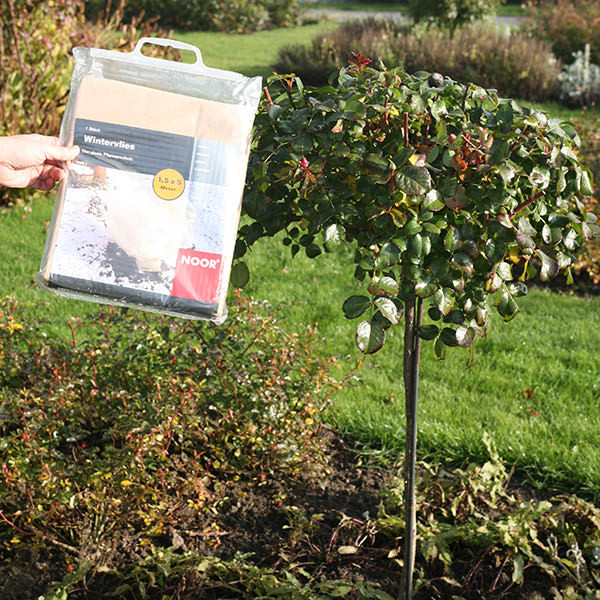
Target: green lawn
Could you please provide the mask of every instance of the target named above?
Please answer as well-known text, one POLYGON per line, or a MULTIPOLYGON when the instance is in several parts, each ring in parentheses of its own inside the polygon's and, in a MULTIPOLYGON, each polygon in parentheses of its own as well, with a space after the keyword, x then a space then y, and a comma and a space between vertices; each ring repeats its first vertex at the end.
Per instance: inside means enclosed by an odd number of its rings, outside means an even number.
MULTIPOLYGON (((522 311, 509 324, 494 318, 488 338, 477 344, 472 367, 467 369, 468 351, 451 348, 445 361, 436 360, 430 343, 424 343, 421 369, 419 447, 423 456, 460 461, 485 457, 485 447, 481 440, 485 430, 495 439, 502 457, 539 484, 581 489, 600 497, 600 454, 597 449, 600 420, 600 333, 600 297, 582 298, 533 289, 520 303, 522 311)), ((319 352, 338 357, 345 372, 361 358, 353 340, 356 322, 343 319, 341 308, 343 298, 359 290, 352 277, 351 251, 310 260, 301 255, 291 260, 288 249, 271 240, 258 245, 247 259, 253 276, 246 292, 281 309, 290 327, 297 329, 317 322, 323 339, 319 352)), ((368 358, 350 383, 338 394, 328 420, 364 444, 394 455, 404 446, 404 416, 402 372, 402 325, 389 332, 388 342, 378 354, 368 358)))
POLYGON ((278 29, 247 34, 233 34, 213 32, 176 32, 175 38, 198 47, 202 51, 203 61, 207 66, 240 72, 248 76, 261 76, 265 77, 271 74, 272 70, 269 66, 276 61, 279 48, 286 45, 301 44, 309 44, 316 34, 335 28, 337 24, 330 22, 323 22, 318 24, 307 25, 291 29, 278 29))

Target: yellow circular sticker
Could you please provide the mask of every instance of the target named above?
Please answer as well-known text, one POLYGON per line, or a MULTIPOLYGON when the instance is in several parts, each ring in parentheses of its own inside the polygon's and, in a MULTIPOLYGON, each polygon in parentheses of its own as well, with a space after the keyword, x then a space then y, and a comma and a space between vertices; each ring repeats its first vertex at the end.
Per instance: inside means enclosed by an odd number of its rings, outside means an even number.
POLYGON ((153 188, 155 193, 161 198, 167 200, 173 200, 179 197, 183 193, 185 186, 185 181, 183 176, 175 169, 163 169, 156 174, 153 180, 153 188))

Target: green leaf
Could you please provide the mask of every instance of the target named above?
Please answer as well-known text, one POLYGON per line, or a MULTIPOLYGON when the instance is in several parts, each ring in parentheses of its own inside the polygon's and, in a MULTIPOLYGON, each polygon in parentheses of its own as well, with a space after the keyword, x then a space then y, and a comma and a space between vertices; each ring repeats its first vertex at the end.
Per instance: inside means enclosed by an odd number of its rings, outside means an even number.
POLYGON ((412 218, 404 225, 403 229, 403 233, 408 237, 414 236, 417 233, 421 232, 422 228, 417 219, 412 218))
POLYGON ((494 270, 488 277, 485 284, 485 290, 489 293, 494 293, 500 288, 502 284, 502 280, 498 274, 494 270))
POLYGON ((574 229, 570 229, 564 237, 564 244, 567 249, 572 251, 576 250, 579 246, 578 234, 574 229))
POLYGON ((397 264, 398 260, 400 256, 400 249, 394 242, 390 242, 385 244, 380 248, 379 257, 384 260, 386 264, 385 266, 391 266, 397 264))
POLYGON ((336 224, 332 224, 327 227, 324 233, 324 247, 327 252, 331 252, 337 249, 343 245, 345 236, 345 229, 340 225, 336 224))
POLYGON ((498 312, 506 322, 510 320, 519 312, 519 308, 514 298, 507 288, 503 287, 500 293, 499 299, 496 305, 498 312))
POLYGON ((234 252, 234 259, 242 258, 246 253, 247 249, 246 243, 245 243, 243 239, 239 238, 236 241, 234 252))
POLYGON ((480 327, 484 327, 487 325, 489 320, 488 311, 484 306, 479 306, 477 309, 475 318, 477 323, 480 327))
POLYGON ((536 245, 534 239, 528 235, 521 232, 522 231, 516 231, 516 240, 518 244, 521 249, 526 249, 533 250, 536 245))
POLYGON ((444 256, 441 256, 434 258, 429 267, 431 272, 436 278, 440 279, 447 275, 450 269, 448 258, 444 256))
POLYGON ((531 171, 529 175, 529 180, 532 185, 535 188, 543 190, 547 188, 550 182, 550 172, 548 167, 534 167, 531 171))
POLYGON ((496 268, 496 272, 499 277, 504 281, 509 281, 513 279, 512 272, 512 266, 508 263, 503 261, 498 264, 496 268))
POLYGON ((491 153, 489 161, 489 165, 494 165, 504 161, 504 157, 508 150, 508 145, 506 141, 501 139, 495 139, 491 149, 491 153))
POLYGON ((484 249, 485 256, 490 262, 495 263, 502 259, 506 252, 506 244, 502 241, 491 238, 486 241, 484 249))
POLYGON ((512 295, 517 297, 524 296, 528 294, 528 287, 524 282, 520 281, 512 282, 506 284, 508 289, 512 295))
POLYGON ((294 145, 301 151, 306 153, 311 151, 313 147, 313 139, 310 135, 306 134, 299 134, 294 137, 294 145))
POLYGON ((431 324, 429 325, 424 325, 419 328, 419 337, 427 341, 435 339, 439 333, 439 328, 435 325, 431 324))
POLYGON ((410 147, 404 147, 395 154, 392 158, 392 160, 397 167, 400 167, 405 164, 408 160, 414 153, 414 148, 410 147))
POLYGON ((464 347, 468 347, 473 343, 475 336, 475 329, 461 325, 457 328, 455 336, 457 342, 459 346, 464 347))
POLYGON ((434 351, 436 355, 439 360, 444 360, 446 356, 446 346, 440 336, 435 340, 434 345, 434 351))
POLYGON ((444 322, 456 324, 462 324, 465 319, 463 312, 461 310, 453 309, 449 314, 444 317, 444 322))
POLYGON ((543 281, 549 281, 557 275, 559 271, 559 266, 557 261, 538 249, 536 252, 541 261, 542 265, 540 273, 540 279, 543 281))
POLYGON ((440 193, 437 190, 433 189, 427 193, 423 202, 423 209, 431 211, 438 211, 445 207, 444 203, 441 199, 440 193))
POLYGON ((513 561, 513 567, 512 582, 519 584, 523 581, 524 574, 523 555, 517 555, 513 561))
POLYGON ((556 194, 560 194, 565 190, 566 186, 566 182, 565 171, 567 171, 568 170, 564 167, 559 169, 558 174, 556 188, 556 194))
MULTIPOLYGON (((363 584, 362 590, 360 590, 363 597, 368 600, 394 600, 394 598, 382 590, 371 587, 367 587, 363 584)), ((357 583, 357 588, 362 584, 357 583)))
POLYGON ((392 295, 398 294, 399 290, 399 285, 397 281, 388 276, 379 277, 375 276, 371 281, 367 290, 374 296, 380 296, 385 294, 392 295))
POLYGON ((347 102, 345 107, 344 112, 345 117, 352 120, 356 120, 361 119, 365 116, 366 112, 366 108, 364 104, 357 100, 351 100, 347 102))
POLYGON ((449 252, 453 252, 459 248, 461 242, 461 238, 460 233, 457 227, 451 226, 446 233, 444 240, 444 248, 449 252))
POLYGON ((572 161, 576 163, 578 162, 578 158, 577 156, 572 149, 568 146, 563 146, 561 149, 561 154, 568 158, 572 161))
POLYGON ((361 352, 365 354, 373 354, 382 348, 385 342, 385 331, 381 325, 375 321, 363 321, 357 326, 356 339, 356 343, 361 352))
POLYGON ((425 112, 427 107, 426 102, 423 97, 417 94, 412 94, 409 100, 410 112, 413 114, 419 114, 425 112))
POLYGON ((438 308, 441 313, 445 316, 449 314, 452 309, 454 305, 454 299, 452 294, 447 291, 443 289, 438 289, 433 295, 432 299, 434 306, 438 308))
POLYGON ((368 296, 354 295, 346 299, 343 304, 342 309, 345 317, 349 319, 353 319, 358 317, 364 313, 371 304, 371 300, 368 296))
POLYGON ((318 586, 320 591, 324 592, 329 596, 335 598, 342 598, 346 596, 353 591, 354 587, 353 585, 348 583, 337 581, 333 581, 329 582, 324 582, 318 586))
POLYGON ((387 160, 380 155, 372 153, 370 153, 365 156, 365 162, 374 167, 383 170, 387 170, 389 164, 387 160))
POLYGON ((507 161, 507 162, 503 163, 498 166, 498 170, 502 178, 505 185, 509 185, 513 179, 516 173, 516 169, 511 162, 507 161))
POLYGON ((562 232, 560 228, 555 227, 551 227, 547 224, 545 224, 542 229, 542 238, 546 244, 554 246, 558 244, 562 241, 562 232))
POLYGON ((507 211, 503 206, 498 212, 497 215, 497 219, 499 223, 503 226, 508 229, 512 229, 513 227, 512 222, 511 224, 510 218, 507 211))
POLYGON ((274 105, 269 106, 268 111, 267 110, 269 116, 272 120, 276 120, 281 113, 285 111, 284 110, 281 106, 277 104, 272 104, 274 105))
POLYGON ((518 231, 527 236, 534 237, 537 233, 535 229, 526 217, 520 217, 518 224, 518 231))
POLYGON ((445 345, 453 347, 458 344, 456 336, 456 331, 449 327, 443 328, 440 334, 440 338, 445 345))
POLYGON ((397 308, 394 302, 390 298, 384 297, 380 297, 375 300, 375 305, 386 319, 391 323, 395 325, 399 322, 399 313, 397 308))
POLYGON ((439 120, 442 116, 446 115, 448 111, 444 100, 437 100, 432 103, 431 108, 431 113, 435 120, 439 120))
POLYGON ((423 239, 420 233, 416 233, 409 241, 408 246, 409 252, 409 256, 418 257, 422 256, 423 252, 423 239))
POLYGON ((431 189, 432 185, 431 175, 426 167, 421 167, 408 165, 400 168, 395 175, 395 183, 398 188, 409 196, 417 196, 425 194, 431 189))
POLYGON ((593 190, 588 172, 586 171, 582 171, 581 176, 579 180, 579 188, 580 192, 584 195, 589 196, 593 194, 593 190))
POLYGON ((421 278, 416 281, 415 288, 415 294, 419 297, 424 298, 428 297, 435 293, 436 288, 436 284, 432 279, 430 275, 424 274, 421 278))
POLYGON ((232 266, 230 276, 230 281, 232 286, 236 288, 243 288, 248 282, 250 278, 250 273, 247 265, 243 262, 237 262, 232 266))
POLYGON ((452 266, 462 272, 466 273, 467 275, 471 275, 474 267, 473 260, 468 254, 461 252, 457 252, 452 258, 451 262, 452 266))
POLYGON ((305 248, 305 252, 308 258, 315 258, 321 254, 321 248, 317 245, 313 243, 314 244, 310 244, 305 248))

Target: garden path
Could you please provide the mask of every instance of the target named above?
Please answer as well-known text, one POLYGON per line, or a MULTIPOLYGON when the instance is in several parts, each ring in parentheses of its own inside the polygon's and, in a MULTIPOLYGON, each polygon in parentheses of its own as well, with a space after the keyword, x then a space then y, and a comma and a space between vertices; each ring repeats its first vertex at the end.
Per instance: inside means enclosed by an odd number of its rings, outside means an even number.
MULTIPOLYGON (((411 21, 403 12, 397 11, 347 11, 336 9, 321 9, 315 8, 309 10, 309 15, 326 17, 334 21, 355 20, 359 20, 368 18, 389 19, 395 21, 406 23, 411 21)), ((497 16, 495 20, 498 26, 505 27, 505 26, 516 27, 524 20, 523 17, 503 16, 497 16)))

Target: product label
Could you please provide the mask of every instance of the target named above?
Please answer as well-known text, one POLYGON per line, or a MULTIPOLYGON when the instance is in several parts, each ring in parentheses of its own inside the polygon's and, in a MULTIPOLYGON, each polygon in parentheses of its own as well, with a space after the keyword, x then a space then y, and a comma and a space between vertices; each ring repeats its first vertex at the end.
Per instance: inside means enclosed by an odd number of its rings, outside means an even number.
POLYGON ((245 168, 243 153, 238 146, 216 141, 109 123, 78 118, 75 122, 74 141, 81 149, 77 162, 91 166, 105 167, 151 175, 157 179, 154 183, 158 196, 163 197, 156 189, 161 188, 164 195, 173 195, 180 188, 181 182, 177 182, 174 190, 166 190, 174 184, 166 181, 175 174, 187 181, 217 185, 228 185, 237 177, 239 170, 245 168))
POLYGON ((222 263, 222 255, 185 249, 180 249, 178 254, 172 292, 172 296, 205 302, 213 303, 217 301, 217 293, 221 277, 222 263))
POLYGON ((110 167, 121 170, 132 171, 139 173, 153 175, 166 168, 174 169, 186 180, 190 179, 191 158, 194 153, 195 138, 191 137, 84 119, 77 119, 75 123, 74 144, 80 146, 81 150, 78 162, 94 166, 110 167))

